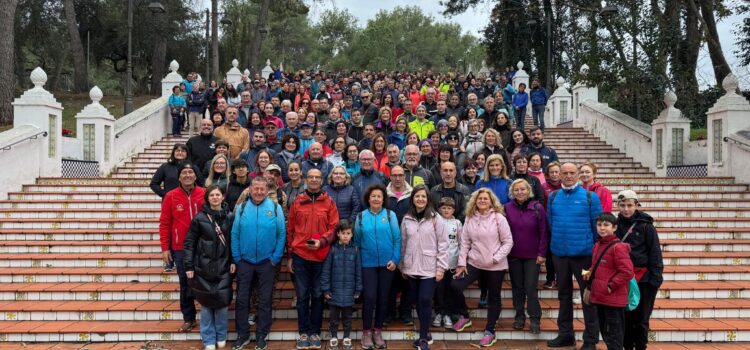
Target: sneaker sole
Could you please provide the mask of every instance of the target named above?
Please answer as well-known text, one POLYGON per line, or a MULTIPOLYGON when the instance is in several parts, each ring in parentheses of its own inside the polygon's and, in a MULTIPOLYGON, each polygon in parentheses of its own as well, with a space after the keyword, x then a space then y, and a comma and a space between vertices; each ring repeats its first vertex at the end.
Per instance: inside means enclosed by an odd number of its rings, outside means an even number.
POLYGON ((480 346, 483 347, 489 347, 495 344, 497 340, 498 339, 494 339, 488 344, 481 344, 480 342, 480 346))

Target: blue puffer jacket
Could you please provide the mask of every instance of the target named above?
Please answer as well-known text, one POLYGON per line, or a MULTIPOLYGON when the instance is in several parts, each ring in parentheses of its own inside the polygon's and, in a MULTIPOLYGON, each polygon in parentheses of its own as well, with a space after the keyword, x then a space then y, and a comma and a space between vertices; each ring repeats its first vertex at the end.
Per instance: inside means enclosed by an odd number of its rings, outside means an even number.
POLYGON ((577 183, 574 188, 569 190, 561 189, 550 194, 547 209, 548 226, 551 232, 551 251, 555 256, 565 257, 591 256, 596 233, 596 218, 603 210, 598 196, 594 193, 586 190, 577 183))
POLYGON ((353 223, 358 213, 362 210, 360 204, 360 198, 356 192, 355 188, 351 185, 337 186, 327 185, 323 188, 335 202, 339 213, 339 220, 346 219, 350 220, 353 223))
POLYGON ((385 267, 389 261, 397 265, 399 264, 401 251, 401 235, 396 215, 393 211, 383 208, 377 214, 373 214, 370 209, 365 210, 358 214, 354 228, 354 239, 355 245, 359 247, 361 251, 362 268, 377 267, 385 267))
POLYGON ((354 304, 355 294, 360 294, 363 288, 362 283, 361 263, 359 249, 351 242, 347 246, 338 242, 332 246, 329 253, 324 262, 321 277, 321 289, 324 294, 331 293, 333 298, 327 302, 331 305, 342 307, 349 307, 354 304))
POLYGON ((259 264, 269 259, 274 265, 279 264, 284 250, 286 238, 286 229, 284 216, 281 206, 275 203, 270 198, 266 198, 257 206, 251 198, 237 207, 231 236, 232 256, 235 262, 242 260, 252 264, 259 264))
POLYGON ((354 176, 352 182, 352 186, 354 187, 361 202, 361 207, 364 208, 368 207, 367 203, 365 203, 363 196, 368 187, 375 185, 386 185, 386 179, 382 172, 376 171, 370 171, 360 170, 360 172, 354 176))
POLYGON ((500 200, 501 204, 505 204, 509 202, 509 191, 511 180, 500 177, 496 177, 490 176, 490 178, 486 183, 482 180, 477 181, 475 190, 483 187, 491 189, 498 198, 500 200))
POLYGON ((536 89, 532 88, 530 92, 530 97, 531 103, 533 106, 540 105, 546 105, 548 101, 548 96, 546 91, 544 88, 541 87, 536 89))

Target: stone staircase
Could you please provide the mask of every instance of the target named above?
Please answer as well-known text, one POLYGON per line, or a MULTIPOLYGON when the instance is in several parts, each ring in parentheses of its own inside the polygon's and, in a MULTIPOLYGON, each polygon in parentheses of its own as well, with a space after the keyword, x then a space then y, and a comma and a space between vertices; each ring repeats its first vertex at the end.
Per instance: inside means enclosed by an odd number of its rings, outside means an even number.
MULTIPOLYGON (((115 341, 200 339, 198 331, 186 334, 175 333, 181 322, 176 273, 162 273, 158 239, 159 198, 148 189, 148 181, 155 170, 167 157, 174 143, 186 139, 166 137, 127 162, 108 178, 94 179, 40 178, 0 203, 0 341, 115 341)), ((734 183, 733 178, 657 178, 645 167, 580 128, 549 128, 546 133, 546 143, 556 148, 561 160, 577 162, 592 160, 599 166, 599 177, 615 194, 626 187, 638 191, 645 210, 655 217, 664 251, 665 279, 653 315, 651 339, 655 341, 708 341, 721 342, 750 341, 750 272, 746 267, 750 259, 750 198, 747 185, 734 183)), ((513 330, 510 286, 507 280, 503 287, 503 309, 497 330, 499 339, 534 340, 555 337, 558 304, 555 291, 540 290, 543 318, 541 336, 513 330)), ((296 337, 296 310, 291 307, 293 289, 286 272, 282 272, 275 290, 272 340, 290 340, 296 337)), ((486 309, 477 308, 479 292, 475 287, 467 292, 474 319, 472 331, 460 333, 433 328, 433 336, 438 340, 467 340, 480 338, 486 309)), ((415 339, 417 328, 396 323, 384 330, 387 339, 415 339)), ((581 310, 577 306, 575 327, 579 332, 583 327, 581 310)), ((361 322, 355 321, 354 327, 360 330, 361 322)))

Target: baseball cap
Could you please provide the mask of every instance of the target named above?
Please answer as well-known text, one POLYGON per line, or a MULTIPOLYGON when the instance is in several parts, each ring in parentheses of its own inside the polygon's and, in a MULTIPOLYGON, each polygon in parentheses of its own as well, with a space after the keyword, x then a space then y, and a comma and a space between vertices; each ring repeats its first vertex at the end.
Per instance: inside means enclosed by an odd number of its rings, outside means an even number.
POLYGON ((280 175, 281 173, 281 168, 276 164, 269 164, 265 169, 265 171, 270 171, 274 170, 279 172, 280 175))
POLYGON ((638 198, 636 192, 632 190, 624 190, 619 192, 617 196, 617 200, 620 201, 631 199, 636 200, 634 201, 638 202, 638 198))
POLYGON ((307 122, 303 122, 300 126, 300 128, 308 127, 313 128, 313 125, 311 123, 307 122))

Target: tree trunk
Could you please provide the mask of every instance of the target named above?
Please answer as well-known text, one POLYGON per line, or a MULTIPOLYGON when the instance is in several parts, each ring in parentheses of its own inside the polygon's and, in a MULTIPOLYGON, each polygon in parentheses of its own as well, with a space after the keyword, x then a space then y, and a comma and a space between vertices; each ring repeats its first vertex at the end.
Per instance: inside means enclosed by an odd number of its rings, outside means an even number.
POLYGON ((57 60, 57 63, 55 68, 55 72, 49 80, 47 86, 50 91, 54 91, 57 90, 57 86, 60 81, 61 75, 66 62, 67 50, 63 50, 57 60))
POLYGON ((13 124, 13 107, 11 103, 13 99, 15 90, 14 63, 14 21, 18 0, 6 0, 2 7, 0 5, 0 32, 5 33, 5 38, 0 41, 0 81, 8 83, 4 88, 0 89, 0 124, 13 124))
POLYGON ((76 15, 73 0, 64 0, 63 2, 66 25, 67 26, 70 42, 70 47, 72 55, 74 68, 74 91, 79 92, 84 92, 88 91, 88 74, 86 64, 85 53, 81 42, 76 19, 76 15))
POLYGON ((161 93, 161 80, 164 76, 166 56, 167 41, 163 35, 157 33, 154 44, 151 63, 151 80, 150 93, 154 96, 159 96, 161 93))
POLYGON ((262 44, 263 36, 260 35, 261 28, 265 28, 270 4, 270 0, 262 0, 257 23, 250 37, 250 41, 246 46, 246 51, 247 63, 252 71, 252 73, 260 73, 261 69, 258 65, 258 58, 262 44))
MULTIPOLYGON (((721 84, 726 76, 731 73, 731 69, 723 53, 717 29, 717 27, 713 11, 714 7, 712 0, 700 0, 700 9, 701 14, 699 17, 706 30, 705 31, 705 35, 709 50, 710 57, 713 64, 713 68, 717 85, 721 84)), ((694 0, 690 0, 691 6, 695 6, 694 0)))
POLYGON ((211 25, 211 31, 212 29, 211 38, 211 77, 219 83, 219 56, 218 33, 218 0, 212 0, 211 25))

